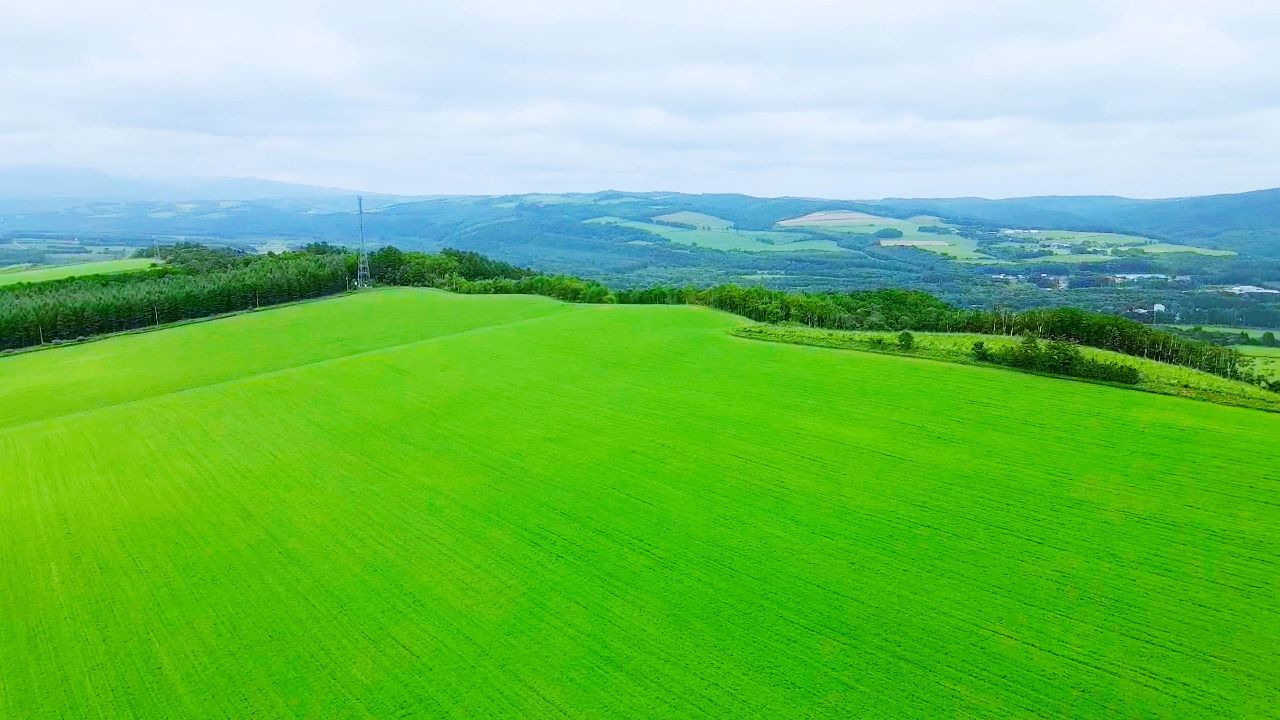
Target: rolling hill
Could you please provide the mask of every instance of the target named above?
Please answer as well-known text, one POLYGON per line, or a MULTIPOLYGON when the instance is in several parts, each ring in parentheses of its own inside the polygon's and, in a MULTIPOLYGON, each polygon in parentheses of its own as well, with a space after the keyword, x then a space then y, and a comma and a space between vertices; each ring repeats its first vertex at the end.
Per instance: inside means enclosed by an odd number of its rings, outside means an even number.
POLYGON ((0 359, 0 656, 27 659, 4 669, 0 716, 666 716, 1264 716, 1280 704, 1280 591, 1274 581, 1279 542, 1277 415, 979 367, 748 340, 729 335, 742 319, 688 306, 573 306, 534 296, 457 296, 429 290, 388 289, 0 359))
POLYGON ((1008 227, 1052 228, 1130 232, 1191 244, 1273 258, 1280 257, 1280 188, 1233 194, 1166 199, 1142 200, 1110 196, 1034 197, 993 200, 978 198, 914 199, 885 199, 876 203, 900 212, 929 212, 945 215, 950 219, 975 221, 1008 227))
MULTIPOLYGON (((1082 277, 1081 287, 1100 287, 1099 275, 1121 273, 1192 277, 1195 287, 1280 286, 1280 214, 1274 210, 1278 191, 1164 201, 1144 201, 1105 197, 846 201, 815 198, 759 198, 742 195, 604 191, 587 193, 423 197, 365 196, 365 234, 372 244, 431 251, 447 247, 476 251, 520 265, 587 277, 619 287, 671 284, 762 283, 789 291, 911 287, 939 293, 958 303, 1026 307, 1042 302, 1029 279, 1038 274, 1082 277), (1110 232, 1132 238, 1131 247, 1105 251, 1042 247, 1001 235, 1002 230, 1031 228, 1087 238, 1110 232), (995 274, 1023 275, 1019 293, 1003 293, 990 278, 995 274), (902 231, 902 237, 876 237, 883 230, 902 231), (826 222, 839 217, 863 218, 863 222, 826 222)), ((187 200, 170 187, 165 200, 83 198, 73 203, 0 197, 0 265, 61 262, 67 253, 92 254, 106 248, 187 242, 230 245, 261 252, 320 241, 351 245, 359 233, 352 195, 336 190, 231 181, 192 186, 187 200)), ((1069 302, 1116 313, 1159 303, 1186 317, 1200 318, 1212 303, 1157 293, 1141 298, 1085 292, 1069 302)), ((1274 322, 1268 309, 1260 320, 1250 309, 1252 322, 1274 322)))

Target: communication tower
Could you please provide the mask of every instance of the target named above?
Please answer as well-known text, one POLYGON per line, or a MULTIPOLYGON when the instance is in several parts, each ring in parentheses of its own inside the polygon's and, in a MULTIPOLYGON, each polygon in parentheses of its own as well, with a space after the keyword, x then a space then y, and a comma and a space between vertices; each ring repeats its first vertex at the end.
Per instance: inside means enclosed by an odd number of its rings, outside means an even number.
POLYGON ((359 234, 360 244, 357 275, 355 286, 355 290, 370 288, 372 283, 369 269, 368 254, 365 239, 363 224, 363 205, 362 196, 357 196, 358 210, 359 234))

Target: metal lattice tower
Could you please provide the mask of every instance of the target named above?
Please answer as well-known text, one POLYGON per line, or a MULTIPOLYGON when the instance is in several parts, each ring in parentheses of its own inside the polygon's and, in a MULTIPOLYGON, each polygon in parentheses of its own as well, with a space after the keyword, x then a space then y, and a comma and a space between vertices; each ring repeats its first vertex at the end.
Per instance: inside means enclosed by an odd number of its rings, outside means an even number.
POLYGON ((357 196, 358 208, 359 233, 360 245, 357 275, 355 285, 355 289, 365 289, 371 287, 371 278, 369 269, 368 254, 365 239, 363 223, 363 205, 362 196, 357 196))

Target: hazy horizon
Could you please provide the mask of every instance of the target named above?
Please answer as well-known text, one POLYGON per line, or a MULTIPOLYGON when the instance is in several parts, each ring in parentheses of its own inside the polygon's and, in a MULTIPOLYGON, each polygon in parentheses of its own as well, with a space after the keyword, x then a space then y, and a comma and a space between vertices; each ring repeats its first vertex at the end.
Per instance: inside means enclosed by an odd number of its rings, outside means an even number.
POLYGON ((607 188, 853 199, 900 197, 1110 195, 1143 198, 1233 193, 1280 186, 1280 11, 1268 3, 1071 2, 1059 4, 902 2, 890 7, 831 2, 651 4, 549 2, 532 7, 506 1, 430 7, 377 1, 361 5, 225 2, 217 7, 123 0, 88 4, 55 3, 0 8, 0 167, 79 167, 136 178, 246 177, 402 195, 592 192, 607 188))
POLYGON ((1127 200, 1178 200, 1188 198, 1280 190, 1280 186, 1251 188, 1247 190, 1226 192, 1207 192, 1202 195, 1144 197, 1129 195, 1123 196, 1092 192, 1034 196, 1025 195, 987 196, 959 193, 943 196, 903 195, 886 195, 855 197, 825 195, 764 195, 726 190, 722 191, 689 192, 660 187, 607 187, 552 191, 536 188, 512 192, 458 192, 402 193, 386 191, 377 187, 338 187, 283 181, 263 177, 197 176, 180 177, 136 176, 92 168, 66 167, 5 167, 0 164, 0 199, 16 200, 40 197, 68 200, 80 199, 89 200, 186 200, 271 199, 271 192, 238 192, 236 197, 207 195, 196 197, 179 197, 184 188, 279 186, 291 191, 288 196, 306 197, 306 193, 297 188, 312 188, 323 195, 384 196, 417 199, 424 197, 497 197, 539 195, 596 195, 607 192, 640 195, 645 193, 678 193, 682 195, 741 195, 763 199, 799 199, 865 202, 888 200, 976 199, 994 201, 1027 199, 1033 197, 1123 197, 1127 200), (50 189, 63 177, 69 178, 85 173, 89 182, 123 181, 137 184, 122 192, 110 193, 83 191, 81 185, 60 195, 50 189), (30 183, 19 191, 14 190, 18 182, 34 177, 43 183, 30 183), (156 188, 162 192, 151 195, 136 188, 156 188))

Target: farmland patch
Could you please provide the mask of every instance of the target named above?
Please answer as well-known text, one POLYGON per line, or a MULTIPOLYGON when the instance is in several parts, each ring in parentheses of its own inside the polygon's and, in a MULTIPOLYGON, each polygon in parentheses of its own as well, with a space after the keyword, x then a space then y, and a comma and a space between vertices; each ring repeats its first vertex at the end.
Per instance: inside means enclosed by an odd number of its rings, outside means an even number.
POLYGON ((372 292, 0 360, 0 659, 0 717, 542 716, 609 717, 1267 716, 1280 702, 1280 591, 1274 582, 1280 523, 1275 497, 1280 416, 983 367, 733 338, 742 319, 697 307, 565 305, 537 297, 466 297, 406 289, 372 292))

